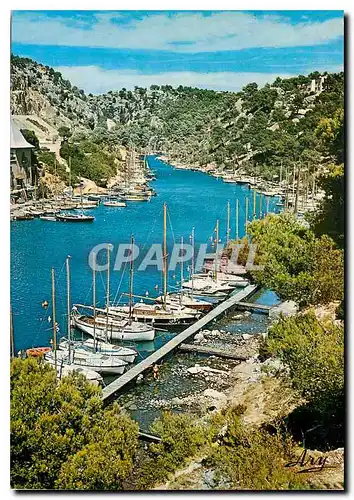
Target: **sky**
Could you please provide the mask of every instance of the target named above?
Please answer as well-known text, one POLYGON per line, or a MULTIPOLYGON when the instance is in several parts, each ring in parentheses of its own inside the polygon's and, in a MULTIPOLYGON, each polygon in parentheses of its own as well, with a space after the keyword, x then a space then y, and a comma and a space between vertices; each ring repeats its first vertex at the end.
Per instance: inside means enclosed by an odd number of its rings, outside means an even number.
POLYGON ((12 11, 12 53, 33 59, 40 63, 54 67, 75 85, 89 93, 96 94, 123 88, 132 89, 136 86, 147 87, 153 84, 183 85, 220 90, 238 91, 247 83, 254 81, 261 85, 274 80, 277 76, 286 77, 318 71, 334 72, 343 70, 344 30, 343 11, 12 11))

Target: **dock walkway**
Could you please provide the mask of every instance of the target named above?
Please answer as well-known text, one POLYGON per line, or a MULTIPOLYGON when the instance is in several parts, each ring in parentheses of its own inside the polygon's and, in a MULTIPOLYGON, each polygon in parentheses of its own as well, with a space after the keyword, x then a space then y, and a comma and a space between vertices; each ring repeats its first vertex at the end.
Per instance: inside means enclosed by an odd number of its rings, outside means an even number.
POLYGON ((132 381, 147 369, 157 363, 172 351, 178 347, 189 338, 194 335, 200 330, 238 304, 241 300, 246 299, 255 293, 260 288, 256 285, 249 285, 240 291, 232 294, 228 299, 218 305, 211 311, 193 324, 178 334, 159 349, 126 372, 102 390, 102 398, 104 401, 109 400, 119 391, 125 386, 132 381))

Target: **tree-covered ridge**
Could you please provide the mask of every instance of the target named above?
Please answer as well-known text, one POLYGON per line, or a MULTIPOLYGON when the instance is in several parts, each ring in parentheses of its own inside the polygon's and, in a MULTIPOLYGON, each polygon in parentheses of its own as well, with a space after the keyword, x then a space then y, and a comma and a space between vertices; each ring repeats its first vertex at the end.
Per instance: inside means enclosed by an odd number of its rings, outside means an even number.
MULTIPOLYGON (((28 59, 12 56, 12 84, 13 94, 27 86, 44 95, 60 116, 69 120, 73 127, 92 132, 106 141, 134 147, 168 151, 170 155, 188 163, 203 165, 212 163, 221 168, 241 169, 270 179, 279 174, 280 166, 292 168, 294 162, 300 162, 303 168, 314 170, 333 153, 326 146, 326 141, 343 119, 344 97, 344 73, 324 75, 320 89, 312 90, 311 81, 319 82, 321 76, 318 72, 287 79, 278 78, 260 89, 256 83, 249 83, 239 92, 214 91, 182 86, 177 87, 153 85, 148 89, 137 86, 132 90, 123 89, 110 91, 101 95, 86 94, 63 78, 59 72, 28 59)), ((343 132, 339 131, 336 136, 343 149, 343 132)), ((13 111, 19 97, 13 96, 13 111)))

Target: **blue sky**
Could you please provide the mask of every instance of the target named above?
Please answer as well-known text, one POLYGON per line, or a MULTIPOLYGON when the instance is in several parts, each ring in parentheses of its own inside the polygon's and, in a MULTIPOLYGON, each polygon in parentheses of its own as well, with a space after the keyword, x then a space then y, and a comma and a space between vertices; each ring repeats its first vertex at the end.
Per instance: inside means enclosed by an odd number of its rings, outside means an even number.
POLYGON ((88 92, 99 93, 124 87, 147 86, 154 84, 189 85, 220 90, 237 90, 250 81, 255 81, 261 85, 279 75, 283 77, 308 73, 315 70, 324 71, 338 71, 343 69, 343 11, 110 11, 14 11, 12 15, 12 52, 54 67, 73 83, 88 92))

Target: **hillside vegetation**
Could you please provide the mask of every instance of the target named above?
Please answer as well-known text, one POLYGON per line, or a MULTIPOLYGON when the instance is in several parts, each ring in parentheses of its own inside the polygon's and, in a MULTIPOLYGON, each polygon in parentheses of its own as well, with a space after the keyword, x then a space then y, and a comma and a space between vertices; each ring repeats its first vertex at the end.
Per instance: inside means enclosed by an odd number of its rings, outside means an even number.
MULTIPOLYGON (((287 79, 277 78, 272 85, 267 84, 261 88, 251 82, 239 92, 222 92, 181 86, 177 87, 153 85, 148 89, 136 86, 134 90, 120 89, 100 95, 88 94, 74 86, 57 71, 26 58, 11 56, 12 78, 11 107, 13 115, 38 114, 56 128, 67 125, 73 133, 71 141, 90 140, 104 144, 109 150, 118 145, 167 152, 170 156, 190 164, 206 165, 211 163, 220 168, 238 169, 270 179, 279 175, 281 165, 292 168, 295 162, 300 162, 302 167, 314 171, 333 157, 333 151, 327 151, 325 138, 333 134, 333 128, 344 123, 344 74, 340 73, 327 75, 323 82, 323 91, 311 91, 310 80, 319 79, 319 73, 287 79)), ((338 144, 343 144, 343 127, 338 127, 341 131, 336 138, 338 144)), ((343 161, 343 146, 336 159, 339 164, 343 161)))

